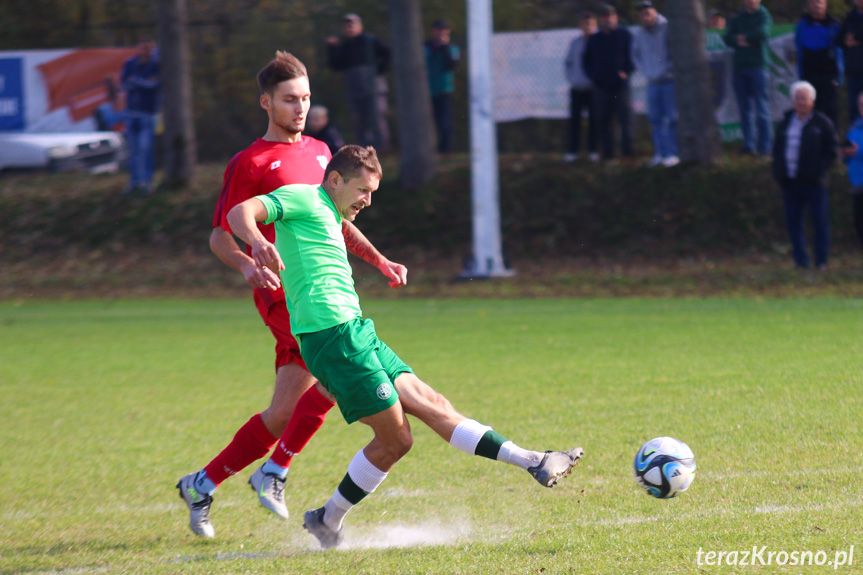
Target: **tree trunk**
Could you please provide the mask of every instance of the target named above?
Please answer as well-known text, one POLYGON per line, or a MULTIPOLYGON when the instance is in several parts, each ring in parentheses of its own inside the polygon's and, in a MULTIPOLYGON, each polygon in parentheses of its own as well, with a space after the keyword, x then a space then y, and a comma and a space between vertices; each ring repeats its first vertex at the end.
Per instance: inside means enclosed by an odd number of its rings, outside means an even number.
POLYGON ((678 129, 681 160, 700 163, 713 163, 719 152, 719 137, 714 108, 713 80, 706 50, 705 17, 702 0, 669 0, 666 4, 666 15, 669 21, 669 48, 674 65, 675 77, 675 89, 679 118, 678 129))
POLYGON ((159 53, 162 81, 164 131, 163 136, 165 159, 165 176, 164 185, 170 188, 178 188, 193 184, 195 178, 197 158, 196 141, 191 100, 192 93, 186 23, 187 9, 185 0, 158 0, 158 29, 159 53))
POLYGON ((433 178, 437 168, 437 157, 435 149, 435 129, 432 119, 431 100, 423 48, 423 32, 419 0, 389 0, 390 18, 393 58, 393 73, 397 110, 400 156, 400 181, 402 186, 408 189, 418 188, 433 178))

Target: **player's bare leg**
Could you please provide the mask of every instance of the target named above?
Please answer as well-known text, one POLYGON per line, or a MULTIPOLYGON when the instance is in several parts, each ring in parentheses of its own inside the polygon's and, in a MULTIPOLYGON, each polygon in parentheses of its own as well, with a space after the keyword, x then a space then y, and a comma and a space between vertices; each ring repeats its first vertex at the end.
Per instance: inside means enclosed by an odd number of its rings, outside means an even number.
MULTIPOLYGON (((316 383, 316 379, 306 370, 294 362, 278 367, 272 400, 267 410, 253 417, 239 430, 230 444, 209 464, 201 471, 187 475, 177 485, 181 497, 189 507, 190 517, 190 529, 200 537, 214 537, 214 530, 209 517, 215 490, 227 477, 240 471, 253 462, 267 454, 280 436, 291 416, 300 397, 316 383)), ((275 478, 256 472, 249 482, 264 507, 283 517, 287 517, 287 509, 284 503, 284 477, 275 478)))
POLYGON ((261 413, 262 420, 268 431, 275 437, 280 437, 284 431, 294 411, 296 405, 300 398, 306 391, 318 382, 305 368, 293 362, 279 367, 277 371, 274 391, 270 406, 261 413))
POLYGON ((467 453, 482 456, 514 465, 526 470, 543 486, 552 487, 561 479, 571 473, 572 469, 583 455, 582 448, 575 448, 568 451, 550 451, 542 452, 526 450, 505 439, 490 428, 460 414, 444 396, 436 391, 412 373, 404 373, 396 379, 396 389, 405 412, 416 417, 453 446, 467 453))

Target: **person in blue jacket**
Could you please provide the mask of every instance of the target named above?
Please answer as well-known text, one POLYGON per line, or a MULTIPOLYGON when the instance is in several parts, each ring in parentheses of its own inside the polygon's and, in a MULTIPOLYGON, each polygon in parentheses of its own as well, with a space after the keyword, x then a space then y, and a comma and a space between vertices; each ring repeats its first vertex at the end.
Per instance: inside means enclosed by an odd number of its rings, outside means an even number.
MULTIPOLYGON (((859 241, 863 247, 863 120, 859 115, 850 128, 843 146, 839 148, 839 155, 848 168, 848 173, 852 188, 853 215, 855 228, 859 241)), ((863 110, 863 93, 857 96, 857 108, 863 110)))
POLYGON ((159 63, 155 53, 155 45, 152 39, 146 38, 139 43, 139 53, 126 61, 123 66, 121 76, 121 84, 126 94, 125 124, 130 180, 126 193, 130 194, 136 191, 143 195, 151 194, 155 160, 155 138, 156 118, 160 102, 161 77, 159 63))
POLYGON ((797 25, 795 32, 798 72, 800 79, 808 81, 815 88, 818 95, 815 105, 816 109, 824 113, 836 126, 838 113, 838 88, 840 80, 844 74, 843 51, 835 44, 842 24, 827 12, 827 0, 808 0, 808 13, 802 16, 797 25))

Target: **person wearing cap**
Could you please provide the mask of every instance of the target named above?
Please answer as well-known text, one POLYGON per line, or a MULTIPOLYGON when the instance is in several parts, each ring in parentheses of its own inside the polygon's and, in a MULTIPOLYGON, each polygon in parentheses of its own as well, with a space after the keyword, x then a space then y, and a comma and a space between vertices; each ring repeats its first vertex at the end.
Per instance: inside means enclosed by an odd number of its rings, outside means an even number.
POLYGON ((458 46, 451 44, 449 23, 442 19, 438 19, 432 24, 431 37, 425 42, 424 51, 432 102, 434 118, 438 134, 438 152, 445 154, 450 152, 451 148, 453 126, 452 109, 452 95, 454 91, 454 71, 460 60, 461 54, 458 46))
POLYGON ((654 154, 646 166, 653 167, 661 165, 671 167, 678 164, 677 122, 678 116, 675 93, 673 66, 668 47, 668 20, 657 12, 650 0, 642 0, 637 6, 641 26, 634 32, 632 56, 635 65, 648 80, 647 94, 647 104, 648 120, 651 125, 654 154))
POLYGON ((596 16, 590 12, 585 12, 580 15, 579 26, 581 33, 573 38, 570 44, 564 67, 566 76, 570 86, 570 113, 568 135, 568 147, 567 152, 564 156, 564 161, 571 162, 577 159, 581 143, 582 112, 586 110, 588 118, 588 130, 587 139, 588 157, 591 162, 596 162, 600 159, 596 149, 598 140, 596 115, 593 103, 593 85, 589 77, 585 74, 583 66, 583 55, 588 39, 597 32, 597 25, 596 16))
POLYGON ((387 99, 388 88, 385 76, 389 68, 391 56, 390 48, 374 36, 364 32, 361 18, 356 14, 347 14, 342 18, 341 27, 342 38, 332 37, 327 38, 328 50, 328 63, 331 69, 344 72, 344 77, 352 119, 355 141, 362 146, 373 145, 380 153, 390 150, 390 134, 387 121, 388 107, 387 99))
POLYGON ((743 0, 743 9, 733 17, 724 37, 725 44, 734 49, 733 60, 733 87, 736 95, 743 138, 743 154, 767 156, 772 148, 773 130, 769 99, 771 85, 768 67, 770 61, 768 41, 772 27, 772 17, 759 0, 743 0), (755 114, 757 127, 757 143, 753 131, 753 106, 755 114))
POLYGON ((583 56, 583 69, 594 85, 594 103, 597 116, 597 124, 605 159, 613 159, 615 139, 612 123, 615 115, 620 125, 621 135, 621 148, 623 156, 629 157, 633 156, 631 114, 631 101, 629 78, 634 69, 631 57, 632 36, 628 30, 619 26, 617 13, 613 6, 606 4, 599 8, 600 32, 589 37, 583 56))
POLYGON ((824 113, 836 126, 838 114, 838 91, 839 81, 844 71, 844 66, 842 50, 836 44, 841 26, 840 22, 828 13, 826 0, 808 0, 808 10, 797 23, 795 30, 795 41, 797 52, 798 75, 803 80, 810 82, 816 90, 818 95, 815 105, 816 109, 824 113))
POLYGON ((726 29, 726 16, 721 10, 714 9, 707 12, 707 29, 721 31, 726 29))

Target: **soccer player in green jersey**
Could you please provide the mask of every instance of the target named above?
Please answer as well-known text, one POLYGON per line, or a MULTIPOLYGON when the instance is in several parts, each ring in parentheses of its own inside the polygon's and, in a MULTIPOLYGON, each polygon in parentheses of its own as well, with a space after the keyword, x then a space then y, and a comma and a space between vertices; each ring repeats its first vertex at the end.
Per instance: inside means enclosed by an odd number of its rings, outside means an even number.
POLYGON ((524 468, 541 484, 549 488, 569 474, 584 452, 581 448, 542 452, 523 449, 483 424, 459 414, 445 397, 426 384, 384 343, 377 338, 371 319, 363 319, 341 230, 343 221, 353 221, 359 212, 370 205, 383 173, 374 148, 347 145, 334 156, 325 172, 322 186, 288 185, 236 205, 227 216, 234 233, 249 245, 256 264, 280 271, 294 332, 310 372, 333 394, 347 423, 359 421, 371 427, 375 438, 354 456, 341 483, 323 507, 305 512, 304 527, 317 538, 324 549, 339 545, 344 535, 343 520, 348 511, 381 484, 394 464, 409 451, 413 442, 406 414, 415 416, 458 450, 524 468), (276 245, 267 241, 257 228, 256 222, 275 223, 276 245))

